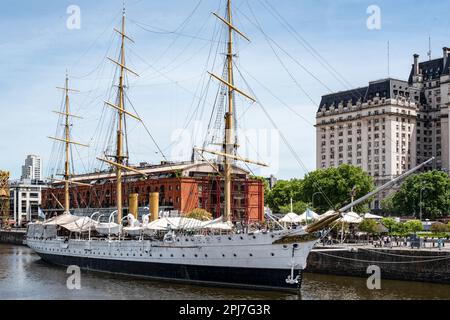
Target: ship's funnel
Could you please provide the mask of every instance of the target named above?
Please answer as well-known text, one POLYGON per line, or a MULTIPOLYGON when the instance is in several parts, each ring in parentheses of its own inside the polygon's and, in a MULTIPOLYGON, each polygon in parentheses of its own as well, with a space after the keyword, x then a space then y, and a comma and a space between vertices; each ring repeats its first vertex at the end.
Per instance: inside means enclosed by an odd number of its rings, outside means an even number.
POLYGON ((155 221, 159 219, 159 193, 151 193, 150 196, 150 213, 151 217, 150 222, 151 222, 155 221))
POLYGON ((138 219, 138 199, 139 195, 135 193, 129 195, 129 214, 131 214, 136 218, 134 219, 138 219))

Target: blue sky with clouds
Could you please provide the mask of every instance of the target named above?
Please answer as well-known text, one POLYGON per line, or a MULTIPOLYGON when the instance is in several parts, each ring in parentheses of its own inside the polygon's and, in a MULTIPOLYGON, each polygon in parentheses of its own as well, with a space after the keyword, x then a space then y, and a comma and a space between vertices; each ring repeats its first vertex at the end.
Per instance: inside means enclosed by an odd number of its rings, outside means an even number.
MULTIPOLYGON (((248 157, 268 160, 273 169, 255 173, 273 174, 283 178, 298 177, 315 168, 315 129, 313 125, 318 102, 323 94, 366 85, 370 81, 387 77, 387 41, 391 43, 390 76, 402 79, 408 78, 413 54, 417 52, 425 59, 428 48, 428 35, 432 36, 433 57, 441 56, 443 46, 450 46, 449 1, 428 2, 405 0, 388 1, 342 0, 267 0, 282 16, 347 82, 339 81, 290 34, 275 18, 264 0, 235 0, 235 22, 252 40, 251 44, 238 39, 239 60, 237 64, 252 89, 302 160, 304 167, 297 162, 291 152, 273 132, 274 127, 258 105, 252 105, 243 99, 238 100, 240 126, 248 130, 248 138, 241 142, 246 148, 248 157), (381 10, 381 30, 369 30, 366 25, 367 7, 377 5, 381 10), (276 57, 266 36, 276 41, 272 45, 283 64, 276 57), (254 16, 264 31, 265 36, 255 22, 254 16), (308 98, 299 85, 309 94, 308 98)), ((11 172, 17 178, 26 154, 40 154, 47 169, 52 166, 51 159, 52 143, 46 137, 55 133, 57 118, 51 111, 60 107, 62 95, 54 88, 63 84, 66 68, 70 73, 72 86, 83 92, 72 97, 72 110, 85 118, 74 123, 73 138, 93 145, 91 149, 76 151, 74 156, 78 173, 100 167, 94 160, 102 151, 100 118, 104 111, 102 101, 108 99, 114 70, 104 56, 116 56, 118 42, 111 29, 119 25, 122 0, 76 1, 59 1, 3 0, 0 14, 2 75, 0 79, 0 156, 0 168, 11 172), (67 9, 72 4, 81 8, 81 28, 73 31, 67 28, 67 9)), ((199 100, 201 84, 207 82, 205 71, 211 69, 220 74, 220 63, 206 65, 211 47, 215 48, 212 35, 218 22, 210 13, 219 9, 223 12, 224 0, 127 0, 128 32, 136 41, 127 52, 128 64, 142 76, 136 79, 130 77, 129 97, 167 157, 172 160, 182 160, 179 151, 180 143, 174 147, 172 139, 187 124, 187 133, 206 126, 214 96, 210 94, 205 103, 199 100), (172 33, 155 31, 176 31, 172 33)), ((143 127, 130 121, 129 126, 130 153, 132 162, 146 161, 153 163, 163 160, 143 127)), ((181 144, 188 148, 202 139, 191 141, 188 133, 181 144)), ((249 91, 245 82, 237 76, 238 85, 249 91)))

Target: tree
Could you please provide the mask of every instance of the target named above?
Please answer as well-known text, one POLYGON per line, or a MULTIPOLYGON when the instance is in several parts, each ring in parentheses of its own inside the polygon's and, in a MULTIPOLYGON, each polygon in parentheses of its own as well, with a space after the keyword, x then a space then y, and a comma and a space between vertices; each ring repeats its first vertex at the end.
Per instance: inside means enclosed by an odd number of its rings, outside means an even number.
MULTIPOLYGON (((296 201, 298 202, 293 203, 293 212, 300 215, 301 214, 302 214, 311 206, 301 201, 296 201)), ((285 214, 291 212, 291 208, 290 203, 289 205, 280 207, 280 212, 285 214)))
POLYGON ((401 236, 408 236, 411 232, 408 227, 405 223, 398 223, 398 224, 395 231, 393 231, 393 235, 394 234, 401 236))
POLYGON ((378 234, 378 224, 375 220, 371 219, 366 219, 362 221, 358 228, 361 232, 365 232, 372 235, 377 234, 378 234))
POLYGON ((198 208, 193 210, 185 216, 188 218, 195 219, 203 221, 207 221, 212 220, 212 214, 207 211, 203 209, 198 208))
POLYGON ((443 223, 437 222, 438 223, 433 223, 431 227, 431 231, 434 233, 445 233, 450 231, 449 226, 443 223))
MULTIPOLYGON (((367 194, 374 189, 374 183, 373 178, 359 167, 344 164, 336 168, 323 169, 312 172, 305 177, 302 188, 302 196, 301 200, 305 202, 311 202, 314 195, 314 209, 318 212, 325 212, 331 209, 338 209, 350 203, 352 190, 355 186, 355 200, 367 194)), ((371 202, 371 198, 364 203, 355 207, 354 211, 361 213, 368 212, 367 204, 371 202)))
POLYGON ((381 202, 381 206, 382 210, 385 214, 390 215, 396 214, 396 208, 394 204, 394 194, 393 194, 384 198, 381 202))
POLYGON ((273 212, 280 212, 282 206, 290 205, 291 197, 295 203, 302 200, 302 180, 294 179, 289 181, 279 181, 270 192, 266 200, 266 203, 270 208, 273 212))
POLYGON ((418 232, 423 231, 423 225, 421 221, 417 220, 411 220, 404 223, 404 225, 409 233, 414 233, 414 234, 418 232))
POLYGON ((448 216, 447 215, 450 211, 450 180, 446 173, 434 170, 418 175, 412 176, 405 181, 398 192, 393 196, 393 204, 396 210, 402 215, 414 215, 418 217, 422 205, 422 219, 435 219, 448 216))
POLYGON ((399 223, 394 220, 395 219, 389 218, 384 218, 383 220, 382 218, 382 223, 389 231, 389 233, 394 233, 399 231, 399 223))

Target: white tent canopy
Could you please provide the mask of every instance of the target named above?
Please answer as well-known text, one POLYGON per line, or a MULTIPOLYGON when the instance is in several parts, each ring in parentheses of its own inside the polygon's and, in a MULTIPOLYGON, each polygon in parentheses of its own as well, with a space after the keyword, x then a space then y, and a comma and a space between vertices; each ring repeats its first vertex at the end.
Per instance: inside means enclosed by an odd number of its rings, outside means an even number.
POLYGON ((199 220, 189 218, 179 217, 172 218, 162 218, 154 221, 150 223, 146 226, 146 229, 153 230, 166 230, 170 229, 174 230, 187 229, 197 229, 201 228, 204 224, 204 222, 199 220))
POLYGON ((200 220, 182 217, 177 217, 175 218, 162 218, 154 221, 145 226, 145 229, 149 230, 162 231, 171 229, 174 230, 196 230, 200 229, 219 230, 228 231, 233 229, 233 225, 229 222, 224 222, 222 217, 214 220, 208 221, 200 221, 200 220))
POLYGON ((74 222, 62 225, 62 227, 72 232, 80 233, 84 232, 88 232, 91 228, 91 230, 95 230, 95 228, 98 224, 98 222, 88 217, 78 217, 78 219, 74 222))
POLYGON ((218 221, 214 223, 210 223, 203 226, 203 229, 216 230, 226 231, 230 231, 233 229, 233 225, 229 222, 218 221))
POLYGON ((54 217, 44 222, 44 225, 54 225, 63 226, 67 224, 71 224, 81 218, 70 214, 64 214, 56 217, 54 217))
POLYGON ((292 212, 287 214, 284 217, 279 220, 279 222, 284 223, 300 223, 301 221, 301 220, 300 216, 292 212))
POLYGON ((379 220, 383 219, 383 217, 368 213, 364 215, 364 219, 370 219, 379 220))
POLYGON ((360 224, 363 220, 357 213, 353 212, 348 212, 343 215, 343 218, 339 219, 338 221, 342 223, 355 224, 360 224))
POLYGON ((320 216, 322 218, 328 217, 333 215, 336 214, 336 211, 332 210, 330 210, 320 216))
POLYGON ((309 209, 308 209, 301 215, 300 216, 300 221, 303 222, 318 220, 321 217, 313 211, 309 209))

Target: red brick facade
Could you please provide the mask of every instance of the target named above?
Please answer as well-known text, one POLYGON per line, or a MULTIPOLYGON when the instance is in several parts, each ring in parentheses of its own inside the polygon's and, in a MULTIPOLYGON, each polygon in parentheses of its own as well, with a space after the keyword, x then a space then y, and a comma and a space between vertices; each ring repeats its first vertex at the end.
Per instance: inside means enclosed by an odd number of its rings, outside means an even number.
MULTIPOLYGON (((128 196, 132 193, 139 193, 139 207, 145 207, 149 205, 149 195, 153 192, 160 192, 160 206, 168 209, 177 210, 183 213, 187 213, 197 208, 202 208, 212 213, 214 217, 220 217, 223 213, 223 204, 224 200, 223 189, 223 181, 219 180, 217 176, 209 176, 207 177, 190 177, 152 178, 141 180, 133 178, 123 183, 123 206, 128 208, 128 196)), ((264 183, 258 180, 242 178, 244 179, 235 179, 232 186, 233 200, 232 204, 234 219, 255 222, 264 221, 264 183)), ((91 188, 78 186, 71 188, 71 208, 115 208, 116 202, 115 181, 111 179, 94 184, 91 188)), ((45 212, 57 211, 60 207, 55 198, 62 203, 64 198, 64 189, 60 184, 43 192, 42 205, 45 212)))

